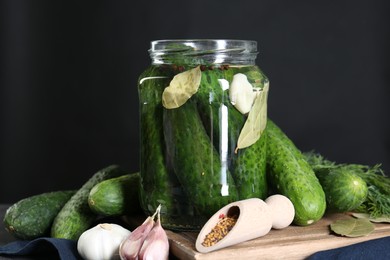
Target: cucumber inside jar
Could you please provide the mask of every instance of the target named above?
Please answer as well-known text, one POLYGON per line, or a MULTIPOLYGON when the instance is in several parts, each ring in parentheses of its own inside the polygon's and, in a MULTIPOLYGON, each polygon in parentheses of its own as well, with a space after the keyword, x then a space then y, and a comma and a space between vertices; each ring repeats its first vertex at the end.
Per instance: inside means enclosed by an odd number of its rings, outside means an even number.
POLYGON ((231 101, 229 94, 229 88, 236 74, 244 74, 252 88, 263 88, 268 81, 259 68, 250 62, 244 65, 231 63, 215 64, 186 56, 182 59, 176 59, 172 57, 183 57, 183 53, 179 54, 175 52, 169 61, 156 62, 141 75, 139 83, 141 140, 141 204, 146 214, 152 214, 157 205, 162 204, 161 218, 164 228, 179 230, 199 230, 209 218, 222 207, 231 202, 252 197, 265 198, 267 194, 267 188, 265 168, 265 158, 266 142, 265 135, 248 147, 237 150, 237 141, 249 115, 240 113, 231 101), (197 79, 200 74, 199 83, 193 84, 197 79), (182 92, 180 88, 189 88, 182 92), (169 88, 169 93, 164 92, 169 88))

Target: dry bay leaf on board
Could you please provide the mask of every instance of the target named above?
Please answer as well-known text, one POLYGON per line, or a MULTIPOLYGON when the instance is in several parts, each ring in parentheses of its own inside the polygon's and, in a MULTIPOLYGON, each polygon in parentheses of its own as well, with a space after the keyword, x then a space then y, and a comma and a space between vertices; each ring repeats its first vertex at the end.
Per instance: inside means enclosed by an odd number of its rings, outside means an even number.
POLYGON ((372 223, 367 219, 362 218, 356 219, 357 218, 352 218, 350 219, 346 219, 338 220, 331 224, 330 227, 333 232, 342 236, 352 237, 356 237, 365 236, 373 232, 375 228, 374 224, 372 223))
POLYGON ((184 104, 189 98, 197 92, 200 85, 201 78, 201 74, 200 65, 194 68, 180 73, 174 76, 168 87, 165 88, 162 95, 162 103, 164 107, 168 109, 172 109, 177 108, 184 104))
POLYGON ((374 218, 369 215, 371 214, 365 213, 352 213, 351 215, 356 218, 363 218, 367 219, 372 222, 379 223, 390 223, 390 216, 384 216, 376 217, 374 218))
POLYGON ((246 148, 253 144, 260 138, 262 133, 263 133, 266 126, 267 118, 267 102, 269 87, 269 82, 264 84, 263 89, 257 93, 253 106, 250 111, 247 119, 241 131, 237 142, 237 146, 235 152, 237 153, 238 149, 246 148))

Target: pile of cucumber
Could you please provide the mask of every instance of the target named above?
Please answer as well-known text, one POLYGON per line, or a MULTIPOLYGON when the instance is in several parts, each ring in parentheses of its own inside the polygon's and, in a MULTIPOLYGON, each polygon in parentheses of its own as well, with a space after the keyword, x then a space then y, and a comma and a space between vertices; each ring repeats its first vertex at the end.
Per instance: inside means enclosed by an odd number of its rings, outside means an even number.
MULTIPOLYGON (((140 184, 140 173, 127 173, 114 164, 95 173, 79 190, 71 191, 60 191, 40 194, 21 200, 10 207, 5 214, 4 223, 7 230, 19 239, 32 239, 45 236, 75 240, 101 216, 142 215, 139 198, 140 184)), ((350 174, 332 174, 324 173, 319 165, 313 169, 314 164, 307 155, 301 152, 278 126, 268 118, 265 134, 267 139, 266 162, 269 194, 282 194, 289 198, 293 203, 295 210, 294 224, 303 226, 312 224, 321 219, 327 209, 338 212, 343 212, 353 210, 366 200, 367 192, 367 184, 356 175, 350 174)))
POLYGON ((101 217, 139 214, 142 212, 139 204, 138 195, 140 177, 139 173, 127 173, 121 169, 116 165, 111 165, 98 171, 78 190, 50 192, 36 195, 20 200, 7 209, 4 219, 4 223, 6 230, 19 239, 25 240, 29 240, 45 236, 75 240, 96 221, 101 217))

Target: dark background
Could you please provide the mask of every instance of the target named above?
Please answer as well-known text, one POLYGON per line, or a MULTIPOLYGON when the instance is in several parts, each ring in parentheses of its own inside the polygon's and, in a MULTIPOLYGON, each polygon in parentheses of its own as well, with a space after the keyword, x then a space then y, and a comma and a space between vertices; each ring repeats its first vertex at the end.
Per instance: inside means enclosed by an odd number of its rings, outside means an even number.
POLYGON ((139 147, 137 77, 149 64, 148 50, 150 41, 158 39, 189 38, 227 38, 257 40, 260 52, 257 63, 270 79, 269 115, 303 151, 315 149, 329 159, 339 162, 351 162, 371 165, 381 163, 385 172, 390 172, 390 106, 388 101, 390 97, 390 52, 390 14, 389 1, 270 1, 258 0, 190 1, 34 1, 0 0, 0 203, 10 203, 31 195, 53 190, 78 188, 98 170, 113 163, 119 164, 131 171, 138 171, 139 147))

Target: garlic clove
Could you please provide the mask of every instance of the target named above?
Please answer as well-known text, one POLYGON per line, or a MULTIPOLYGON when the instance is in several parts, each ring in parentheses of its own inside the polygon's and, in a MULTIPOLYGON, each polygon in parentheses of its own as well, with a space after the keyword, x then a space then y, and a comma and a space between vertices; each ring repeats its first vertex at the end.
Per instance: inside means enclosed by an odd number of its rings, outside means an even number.
POLYGON ((119 250, 120 260, 127 260, 138 259, 138 255, 145 240, 147 236, 152 229, 155 223, 154 219, 156 215, 160 211, 161 205, 160 205, 152 216, 147 217, 145 221, 139 226, 120 244, 119 250))
POLYGON ((169 251, 169 242, 167 236, 165 232, 158 221, 153 228, 144 242, 140 251, 139 256, 139 260, 148 259, 168 259, 169 251))
POLYGON ((119 248, 119 252, 121 260, 126 260, 137 259, 138 257, 139 252, 146 237, 149 233, 152 228, 153 228, 154 222, 153 218, 149 216, 144 222, 144 223, 135 229, 121 244, 119 248))
POLYGON ((255 91, 254 93, 252 84, 248 81, 246 74, 238 73, 233 76, 233 79, 229 89, 229 96, 230 100, 234 107, 238 110, 243 114, 247 114, 250 111, 256 96, 255 91))
POLYGON ((158 219, 153 228, 148 235, 145 240, 140 251, 139 256, 139 260, 146 260, 150 259, 159 260, 167 260, 169 255, 169 241, 165 231, 161 226, 160 217, 160 206, 158 209, 158 219))
POLYGON ((125 238, 129 236, 131 232, 119 225, 115 224, 103 223, 104 224, 99 224, 83 232, 79 238, 77 244, 77 249, 81 257, 86 260, 115 259, 119 259, 119 247, 121 243, 125 238))

